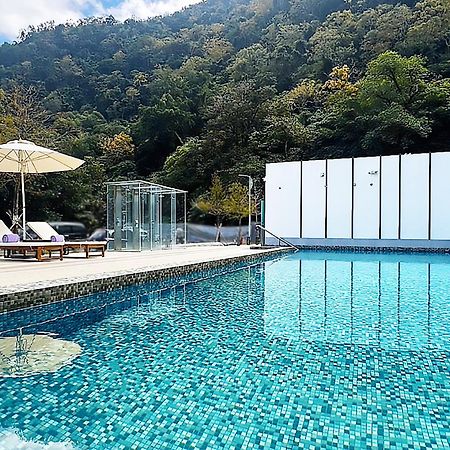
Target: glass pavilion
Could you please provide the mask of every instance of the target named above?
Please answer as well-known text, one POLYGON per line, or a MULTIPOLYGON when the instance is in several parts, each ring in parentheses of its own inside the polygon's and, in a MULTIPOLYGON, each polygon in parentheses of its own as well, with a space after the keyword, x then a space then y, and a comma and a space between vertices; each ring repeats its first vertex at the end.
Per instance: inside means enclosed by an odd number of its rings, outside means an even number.
POLYGON ((187 192, 180 190, 140 180, 135 181, 113 182, 107 183, 107 226, 111 239, 109 248, 118 251, 131 251, 156 250, 170 248, 177 244, 186 243, 187 230, 186 225, 186 212, 187 192))

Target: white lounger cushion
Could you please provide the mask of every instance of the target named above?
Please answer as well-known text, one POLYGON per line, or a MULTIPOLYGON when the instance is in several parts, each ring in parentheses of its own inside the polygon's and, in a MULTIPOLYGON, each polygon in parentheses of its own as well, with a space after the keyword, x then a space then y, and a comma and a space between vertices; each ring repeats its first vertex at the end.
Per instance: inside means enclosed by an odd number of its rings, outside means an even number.
POLYGON ((36 233, 39 238, 45 241, 51 241, 52 236, 56 236, 59 234, 46 222, 28 222, 27 224, 32 231, 36 233))
POLYGON ((7 234, 12 234, 12 232, 1 219, 0 222, 0 241, 2 237, 7 234))
MULTIPOLYGON (((28 222, 27 224, 33 232, 34 231, 38 236, 38 237, 44 241, 51 241, 52 236, 59 235, 47 222, 28 222)), ((101 244, 106 246, 108 242, 104 241, 66 241, 62 242, 68 246, 72 245, 73 246, 97 245, 101 244)))

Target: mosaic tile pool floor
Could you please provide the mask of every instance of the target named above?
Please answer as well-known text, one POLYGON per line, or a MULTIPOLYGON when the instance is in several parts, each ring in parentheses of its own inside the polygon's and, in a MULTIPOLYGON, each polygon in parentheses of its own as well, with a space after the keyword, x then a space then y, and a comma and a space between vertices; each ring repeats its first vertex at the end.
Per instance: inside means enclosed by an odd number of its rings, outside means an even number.
POLYGON ((23 439, 42 443, 67 442, 76 449, 333 449, 450 449, 450 373, 449 369, 450 307, 450 255, 358 255, 306 252, 251 266, 236 268, 224 274, 157 285, 136 287, 0 317, 0 336, 16 335, 16 326, 23 326, 23 333, 50 332, 81 345, 83 354, 58 372, 22 378, 0 378, 0 430, 14 431, 23 439))

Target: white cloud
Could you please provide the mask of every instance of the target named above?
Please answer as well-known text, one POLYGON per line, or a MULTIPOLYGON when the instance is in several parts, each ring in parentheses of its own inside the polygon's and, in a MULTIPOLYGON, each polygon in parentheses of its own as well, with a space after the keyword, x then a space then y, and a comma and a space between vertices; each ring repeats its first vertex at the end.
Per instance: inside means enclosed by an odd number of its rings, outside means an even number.
POLYGON ((118 5, 107 10, 109 14, 113 15, 117 20, 124 20, 128 18, 147 19, 145 18, 172 13, 185 7, 201 1, 202 0, 124 0, 118 5))
POLYGON ((105 8, 99 0, 0 0, 0 35, 10 40, 15 39, 21 30, 26 28, 30 25, 38 25, 44 22, 53 21, 58 24, 71 20, 76 20, 88 16, 112 15, 119 20, 130 18, 145 19, 150 17, 172 13, 186 6, 196 3, 202 0, 124 0, 114 7, 105 8))
POLYGON ((102 11, 101 4, 96 0, 15 0, 0 0, 0 34, 8 39, 12 39, 16 38, 21 30, 26 28, 30 25, 38 25, 44 22, 51 21, 58 23, 63 23, 69 20, 76 20, 86 16, 85 11, 89 10, 96 14, 102 11))

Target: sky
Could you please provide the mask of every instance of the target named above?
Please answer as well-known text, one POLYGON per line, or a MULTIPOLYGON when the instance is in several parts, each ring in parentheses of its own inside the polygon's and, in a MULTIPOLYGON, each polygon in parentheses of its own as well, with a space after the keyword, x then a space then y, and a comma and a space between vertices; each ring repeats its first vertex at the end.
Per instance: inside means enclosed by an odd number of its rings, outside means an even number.
POLYGON ((31 25, 36 25, 53 20, 57 23, 63 23, 70 19, 75 20, 85 17, 113 15, 117 19, 122 21, 131 18, 144 19, 154 16, 168 14, 181 9, 186 6, 196 3, 202 0, 0 0, 0 42, 13 41, 18 37, 20 30, 24 29, 31 25))

